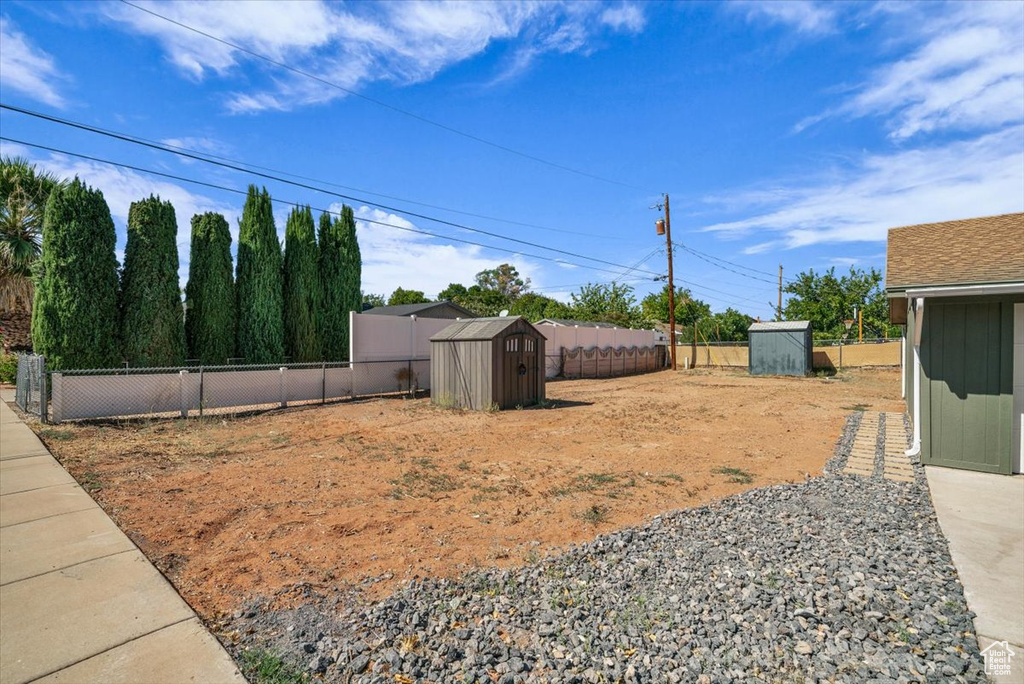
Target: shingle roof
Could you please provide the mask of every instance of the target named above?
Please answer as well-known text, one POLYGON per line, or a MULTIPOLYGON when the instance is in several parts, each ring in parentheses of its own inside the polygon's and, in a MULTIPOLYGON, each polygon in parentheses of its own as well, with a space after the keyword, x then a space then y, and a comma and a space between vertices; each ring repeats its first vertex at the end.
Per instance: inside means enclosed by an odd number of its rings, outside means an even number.
POLYGON ((894 228, 889 230, 888 237, 886 280, 886 290, 902 290, 916 286, 981 284, 1024 281, 1024 213, 1002 215, 894 228))
POLYGON ((808 330, 811 326, 810 321, 806 320, 800 321, 759 322, 750 324, 748 331, 754 332, 761 331, 803 331, 808 330))
POLYGON ((479 318, 456 322, 443 329, 431 338, 431 341, 462 340, 489 340, 499 335, 508 328, 515 325, 521 321, 526 322, 524 318, 520 316, 500 317, 479 318))
POLYGON ((592 328, 618 328, 615 324, 605 322, 583 321, 569 319, 545 318, 537 322, 540 324, 550 323, 550 324, 570 327, 574 326, 592 328))
POLYGON ((464 313, 465 317, 475 317, 476 315, 471 311, 452 302, 444 301, 426 303, 384 306, 375 307, 362 312, 363 314, 397 316, 403 316, 420 315, 438 307, 451 308, 461 313, 464 313))

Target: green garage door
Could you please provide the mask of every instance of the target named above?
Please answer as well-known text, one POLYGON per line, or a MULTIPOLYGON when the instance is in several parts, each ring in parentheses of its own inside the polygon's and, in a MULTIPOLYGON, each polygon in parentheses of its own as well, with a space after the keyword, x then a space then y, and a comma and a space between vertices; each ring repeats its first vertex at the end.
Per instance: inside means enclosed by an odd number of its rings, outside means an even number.
POLYGON ((925 305, 921 341, 922 385, 922 459, 924 463, 988 472, 1009 474, 1011 470, 1013 306, 1009 301, 928 299, 925 305))

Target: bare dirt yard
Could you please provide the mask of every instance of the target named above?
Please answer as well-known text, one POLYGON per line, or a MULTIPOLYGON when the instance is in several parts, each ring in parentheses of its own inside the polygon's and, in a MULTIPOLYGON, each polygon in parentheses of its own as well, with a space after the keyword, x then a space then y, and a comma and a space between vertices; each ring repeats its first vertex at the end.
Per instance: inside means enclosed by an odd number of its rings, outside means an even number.
POLYGON ((379 598, 414 576, 453 576, 477 566, 521 564, 616 528, 637 524, 659 513, 693 506, 752 487, 799 480, 818 473, 831 455, 845 416, 856 410, 899 411, 899 370, 863 370, 831 378, 754 378, 738 371, 660 373, 624 378, 551 382, 548 386, 548 406, 499 413, 463 412, 432 406, 428 399, 393 398, 289 409, 245 417, 45 426, 39 432, 51 450, 208 621, 235 610, 258 597, 275 597, 284 604, 297 588, 324 593, 362 587, 370 598, 379 598))

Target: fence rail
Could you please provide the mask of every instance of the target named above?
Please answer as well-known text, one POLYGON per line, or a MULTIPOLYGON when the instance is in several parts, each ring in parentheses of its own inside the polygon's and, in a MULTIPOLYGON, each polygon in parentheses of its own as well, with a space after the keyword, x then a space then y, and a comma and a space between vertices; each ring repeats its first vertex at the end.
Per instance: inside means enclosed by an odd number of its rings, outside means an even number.
POLYGON ((429 359, 420 358, 382 361, 210 366, 184 366, 151 368, 78 369, 46 372, 43 357, 20 358, 16 398, 20 408, 57 424, 64 421, 137 416, 181 416, 232 413, 364 397, 414 393, 429 388, 429 359))

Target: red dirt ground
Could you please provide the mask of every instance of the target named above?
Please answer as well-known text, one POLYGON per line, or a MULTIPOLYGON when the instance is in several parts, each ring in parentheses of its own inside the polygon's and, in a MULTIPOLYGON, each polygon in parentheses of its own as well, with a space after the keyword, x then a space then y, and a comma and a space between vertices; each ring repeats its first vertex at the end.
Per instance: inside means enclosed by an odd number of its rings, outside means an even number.
POLYGON ((799 480, 819 472, 831 454, 846 415, 857 409, 900 411, 898 370, 864 370, 829 379, 754 378, 735 371, 660 373, 626 378, 549 382, 550 407, 494 413, 452 411, 431 405, 428 399, 387 399, 298 408, 239 418, 137 421, 118 424, 41 426, 40 434, 54 453, 208 621, 257 597, 268 597, 307 584, 322 592, 364 584, 369 597, 382 596, 415 575, 452 576, 475 566, 520 564, 615 528, 638 524, 654 515, 699 504, 752 487, 799 480), (742 473, 717 473, 720 468, 738 468, 742 473))

